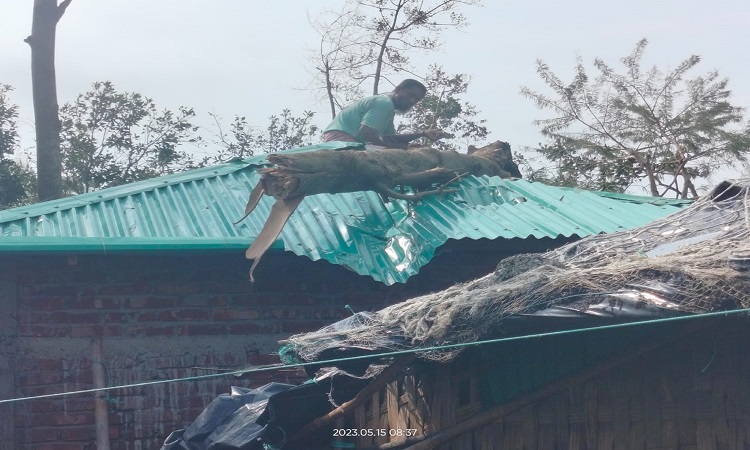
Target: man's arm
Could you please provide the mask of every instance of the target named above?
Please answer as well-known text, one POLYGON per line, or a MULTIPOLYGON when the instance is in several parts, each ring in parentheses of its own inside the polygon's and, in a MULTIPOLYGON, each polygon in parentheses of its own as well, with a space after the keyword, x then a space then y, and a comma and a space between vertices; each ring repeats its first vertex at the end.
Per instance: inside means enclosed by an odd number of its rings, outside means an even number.
POLYGON ((392 146, 399 148, 406 148, 411 141, 424 137, 426 135, 422 132, 417 133, 401 134, 388 135, 383 136, 382 140, 392 146))
POLYGON ((450 134, 437 129, 430 129, 422 132, 403 134, 387 135, 382 138, 383 141, 388 142, 392 141, 403 146, 404 148, 412 141, 424 137, 432 141, 436 141, 445 138, 454 137, 450 134))
MULTIPOLYGON (((400 144, 395 141, 391 142, 389 138, 388 143, 383 137, 381 137, 378 131, 372 128, 365 125, 361 125, 357 134, 355 137, 359 140, 366 143, 370 143, 381 146, 386 147, 406 148, 408 142, 405 144, 400 144)), ((392 136, 387 136, 390 138, 392 136)))
POLYGON ((381 146, 395 148, 407 148, 409 143, 414 140, 425 137, 433 141, 452 136, 448 133, 435 129, 431 129, 423 132, 398 134, 382 136, 374 129, 362 124, 356 137, 365 142, 381 146))

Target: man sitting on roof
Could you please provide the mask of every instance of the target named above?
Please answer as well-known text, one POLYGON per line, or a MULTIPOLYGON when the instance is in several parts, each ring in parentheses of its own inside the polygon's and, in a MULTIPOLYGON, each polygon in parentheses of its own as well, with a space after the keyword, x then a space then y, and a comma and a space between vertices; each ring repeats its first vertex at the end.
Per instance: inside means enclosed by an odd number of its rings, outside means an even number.
POLYGON ((394 125, 395 112, 404 113, 425 97, 427 91, 425 86, 417 80, 405 79, 390 93, 371 96, 362 99, 344 108, 323 131, 323 142, 336 141, 370 143, 380 146, 405 149, 411 141, 424 137, 434 141, 451 135, 437 129, 430 129, 422 132, 405 134, 397 134, 394 125))

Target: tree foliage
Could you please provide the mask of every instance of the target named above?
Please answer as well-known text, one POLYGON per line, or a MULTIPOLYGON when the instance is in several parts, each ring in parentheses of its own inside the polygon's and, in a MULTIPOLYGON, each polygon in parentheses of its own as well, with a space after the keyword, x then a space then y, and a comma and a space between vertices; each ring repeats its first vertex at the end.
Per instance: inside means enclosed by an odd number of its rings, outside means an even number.
POLYGON ((540 168, 533 157, 524 158, 521 154, 517 156, 518 161, 526 170, 526 179, 552 185, 570 187, 576 187, 589 190, 602 190, 622 193, 632 182, 630 175, 634 169, 633 167, 634 159, 629 159, 619 164, 612 164, 607 158, 587 158, 570 151, 560 139, 556 139, 551 142, 543 144, 536 150, 544 156, 545 161, 540 168))
POLYGON ((8 85, 0 84, 0 209, 21 205, 28 202, 33 195, 33 184, 35 180, 33 172, 27 167, 12 159, 13 154, 19 149, 19 138, 17 121, 18 117, 18 107, 9 100, 7 93, 13 89, 8 85))
POLYGON ((60 112, 62 127, 61 137, 64 162, 64 182, 69 193, 81 193, 171 173, 192 166, 192 159, 181 149, 179 145, 199 140, 195 134, 197 128, 190 123, 194 116, 193 109, 181 107, 176 111, 165 110, 159 111, 153 101, 137 93, 118 92, 110 82, 95 82, 92 90, 78 96, 75 102, 64 104, 60 112))
POLYGON ((7 94, 13 89, 10 85, 0 84, 0 158, 3 158, 14 153, 18 146, 18 130, 17 126, 18 110, 17 105, 12 104, 7 94))
MULTIPOLYGON (((480 5, 481 0, 349 0, 343 10, 337 12, 329 11, 319 16, 313 25, 321 36, 320 48, 314 51, 313 59, 315 66, 313 89, 325 92, 333 117, 342 106, 355 98, 361 97, 368 86, 374 95, 380 92, 381 82, 392 75, 413 72, 410 57, 416 51, 425 52, 434 51, 440 47, 440 33, 447 28, 461 28, 467 24, 459 9, 464 6, 480 5)), ((389 80, 393 86, 401 80, 389 80)))
POLYGON ((714 71, 688 79, 688 72, 700 62, 700 56, 690 56, 671 70, 663 72, 656 67, 644 71, 640 65, 648 42, 643 38, 631 54, 621 59, 624 69, 620 73, 598 58, 593 61, 597 74, 592 80, 579 57, 572 82, 564 83, 543 61, 537 61, 537 72, 553 94, 548 95, 523 87, 521 92, 543 109, 553 111, 555 117, 535 121, 550 142, 537 150, 554 164, 551 177, 556 182, 606 190, 623 191, 636 182, 645 181, 652 195, 663 196, 670 193, 683 198, 697 195, 693 180, 709 175, 722 165, 747 164, 750 148, 750 124, 742 125, 744 109, 731 104, 727 80, 714 71))
POLYGON ((271 153, 287 149, 311 145, 318 139, 319 128, 313 123, 314 113, 310 111, 304 111, 301 116, 294 116, 290 109, 284 109, 280 115, 273 115, 269 117, 269 125, 264 129, 249 125, 245 116, 236 116, 230 126, 228 132, 223 130, 218 117, 213 115, 218 131, 215 135, 214 143, 219 145, 219 150, 217 154, 204 159, 204 163, 212 163, 225 161, 234 158, 246 158, 254 155, 258 152, 265 153, 271 153))
POLYGON ((485 120, 476 119, 478 112, 474 106, 466 102, 461 102, 460 95, 465 94, 469 86, 470 76, 463 74, 448 75, 441 66, 431 65, 425 80, 425 85, 428 93, 423 100, 415 105, 405 116, 405 122, 400 125, 398 131, 413 130, 426 130, 432 128, 437 128, 454 135, 454 139, 445 139, 431 144, 437 148, 457 150, 461 147, 465 148, 470 144, 476 144, 487 137, 488 131, 484 124, 485 120))

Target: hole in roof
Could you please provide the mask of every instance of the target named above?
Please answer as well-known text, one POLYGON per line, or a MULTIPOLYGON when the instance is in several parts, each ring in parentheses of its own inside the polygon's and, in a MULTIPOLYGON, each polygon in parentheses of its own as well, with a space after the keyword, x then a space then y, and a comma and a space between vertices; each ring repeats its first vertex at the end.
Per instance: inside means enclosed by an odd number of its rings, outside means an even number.
POLYGON ((741 192, 742 188, 735 184, 728 181, 722 181, 717 187, 713 189, 709 196, 713 201, 722 201, 730 199, 735 197, 741 192))

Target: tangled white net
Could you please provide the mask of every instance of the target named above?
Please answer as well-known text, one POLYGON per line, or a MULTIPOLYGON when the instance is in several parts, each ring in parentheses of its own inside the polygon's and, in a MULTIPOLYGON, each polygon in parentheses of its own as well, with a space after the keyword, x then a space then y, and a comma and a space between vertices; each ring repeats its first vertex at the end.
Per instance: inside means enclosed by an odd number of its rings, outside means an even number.
MULTIPOLYGON (((300 360, 311 361, 323 350, 336 346, 357 346, 382 351, 424 348, 471 342, 513 332, 508 326, 509 318, 522 316, 571 314, 626 319, 702 313, 726 309, 750 308, 750 274, 747 270, 750 254, 750 178, 721 184, 709 194, 679 212, 636 229, 605 235, 592 236, 543 254, 521 254, 504 259, 493 273, 479 279, 435 293, 415 298, 372 313, 360 313, 315 332, 295 335, 284 342, 300 360)), ((441 361, 451 360, 461 350, 447 349, 422 352, 420 357, 441 361)))

